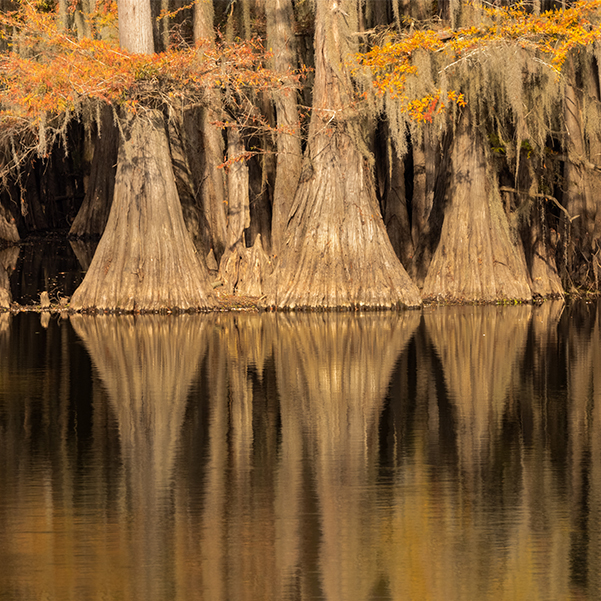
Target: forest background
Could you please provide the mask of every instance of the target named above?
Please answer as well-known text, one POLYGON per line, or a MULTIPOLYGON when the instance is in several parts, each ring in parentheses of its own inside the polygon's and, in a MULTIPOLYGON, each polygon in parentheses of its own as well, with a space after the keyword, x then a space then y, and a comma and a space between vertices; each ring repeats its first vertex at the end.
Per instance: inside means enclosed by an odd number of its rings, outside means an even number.
POLYGON ((80 253, 86 277, 69 302, 72 310, 145 311, 219 308, 223 294, 255 297, 261 305, 283 308, 341 308, 418 306, 423 302, 525 302, 571 294, 598 293, 601 273, 599 196, 601 164, 600 72, 601 1, 319 0, 1 0, 0 5, 0 171, 2 188, 0 198, 0 307, 11 307, 9 279, 19 241, 36 232, 63 230, 74 241, 98 241, 91 259, 80 253))

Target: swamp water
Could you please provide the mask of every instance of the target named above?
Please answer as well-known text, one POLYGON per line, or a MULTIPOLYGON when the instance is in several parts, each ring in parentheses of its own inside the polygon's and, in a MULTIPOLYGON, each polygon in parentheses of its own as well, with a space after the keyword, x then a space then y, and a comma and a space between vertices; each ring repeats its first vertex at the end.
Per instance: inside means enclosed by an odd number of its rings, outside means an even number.
POLYGON ((218 314, 159 317, 76 316, 66 320, 34 314, 0 315, 0 600, 273 601, 325 599, 329 601, 416 600, 450 601, 599 599, 601 591, 601 307, 591 304, 544 303, 540 306, 494 307, 451 307, 385 314, 218 314))

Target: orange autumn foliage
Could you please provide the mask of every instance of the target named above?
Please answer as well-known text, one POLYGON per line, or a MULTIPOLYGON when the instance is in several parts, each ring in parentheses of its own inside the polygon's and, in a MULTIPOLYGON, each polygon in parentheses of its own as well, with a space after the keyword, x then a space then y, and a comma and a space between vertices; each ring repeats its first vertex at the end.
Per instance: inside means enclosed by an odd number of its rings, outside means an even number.
POLYGON ((204 102, 207 88, 221 88, 232 112, 249 110, 249 90, 272 89, 295 84, 293 75, 285 82, 264 66, 268 55, 260 40, 232 43, 207 41, 192 47, 171 49, 152 55, 135 55, 122 50, 116 42, 98 39, 101 28, 116 24, 116 2, 105 0, 97 4, 96 11, 87 17, 92 36, 79 39, 72 32, 61 29, 57 10, 47 3, 21 0, 19 10, 0 14, 0 25, 9 50, 0 55, 0 141, 27 131, 36 133, 36 128, 58 127, 91 102, 101 102, 135 111, 148 107, 171 105, 179 109, 204 102))
POLYGON ((411 98, 407 93, 408 78, 421 77, 413 58, 417 52, 426 52, 437 56, 437 65, 442 65, 438 76, 444 72, 451 87, 453 82, 452 66, 464 60, 477 60, 492 46, 517 46, 530 52, 534 59, 559 75, 569 52, 591 46, 601 39, 601 0, 581 0, 566 9, 548 11, 540 15, 530 13, 523 2, 510 7, 496 8, 472 2, 481 12, 481 23, 477 26, 464 27, 459 29, 419 30, 400 36, 389 36, 384 42, 357 56, 360 65, 371 73, 376 94, 389 96, 416 121, 430 121, 433 115, 444 111, 448 101, 463 106, 467 100, 460 91, 452 89, 444 94, 439 87, 423 98, 411 98))

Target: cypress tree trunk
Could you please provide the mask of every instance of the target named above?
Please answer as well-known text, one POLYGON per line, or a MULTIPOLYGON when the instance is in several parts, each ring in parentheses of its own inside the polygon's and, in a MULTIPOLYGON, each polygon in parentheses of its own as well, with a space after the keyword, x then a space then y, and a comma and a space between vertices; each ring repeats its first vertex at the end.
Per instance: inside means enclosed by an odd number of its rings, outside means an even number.
MULTIPOLYGON (((578 80, 584 73, 578 73, 572 58, 566 69, 567 78, 564 105, 564 117, 567 134, 566 141, 567 159, 564 170, 565 188, 564 201, 570 220, 563 214, 564 258, 564 266, 567 271, 563 274, 566 290, 580 287, 598 289, 601 277, 600 246, 598 241, 601 233, 601 214, 597 199, 601 189, 601 177, 587 168, 589 160, 582 115, 583 105, 582 90, 578 80)), ((592 150, 599 147, 599 140, 592 139, 589 144, 592 150)), ((597 93, 595 98, 591 100, 592 104, 599 101, 597 93)), ((587 82, 586 88, 591 88, 591 82, 587 82)), ((593 156, 594 161, 599 162, 597 157, 593 156)))
POLYGON ((428 219, 432 207, 434 186, 436 159, 437 146, 433 140, 430 128, 423 128, 421 139, 415 140, 413 146, 413 163, 414 169, 412 203, 412 209, 411 232, 414 246, 417 246, 428 219))
POLYGON ((540 194, 534 168, 531 160, 523 153, 516 182, 518 191, 526 193, 527 197, 520 200, 530 205, 528 219, 521 223, 519 228, 524 247, 527 264, 531 279, 532 295, 545 298, 563 295, 563 287, 557 269, 554 249, 548 223, 547 209, 544 205, 542 194, 540 194))
MULTIPOLYGON (((200 146, 202 152, 190 153, 191 165, 198 175, 200 206, 209 229, 207 233, 209 243, 214 252, 217 262, 221 259, 227 244, 227 224, 226 209, 228 196, 224 170, 216 168, 223 162, 225 147, 222 131, 212 124, 222 119, 223 111, 222 100, 218 90, 206 90, 206 106, 199 110, 198 118, 200 146)), ((213 40, 215 35, 214 24, 214 10, 212 0, 201 0, 196 4, 194 18, 194 36, 197 43, 203 40, 213 40)))
POLYGON ((407 193, 405 181, 405 162, 399 158, 393 146, 389 127, 385 125, 381 134, 376 137, 384 136, 386 148, 382 155, 380 162, 385 172, 381 174, 381 179, 387 182, 383 193, 382 210, 387 232, 395 252, 405 268, 411 263, 414 252, 414 245, 411 234, 411 224, 407 204, 407 193))
POLYGON ((502 205, 498 188, 481 134, 470 122, 469 116, 465 113, 460 117, 451 151, 451 177, 440 237, 425 278, 422 293, 424 299, 442 300, 452 302, 492 302, 505 299, 528 301, 532 298, 531 289, 522 247, 518 244, 510 227, 502 205))
POLYGON ((158 110, 148 110, 146 116, 129 116, 124 119, 122 127, 124 134, 119 152, 114 199, 106 228, 84 280, 73 296, 70 307, 75 310, 90 309, 122 310, 126 311, 205 308, 213 305, 212 294, 206 269, 199 259, 185 226, 175 184, 163 116, 158 110))
MULTIPOLYGON (((182 211, 177 192, 163 114, 158 109, 146 109, 134 114, 123 114, 121 126, 123 134, 119 151, 114 198, 106 228, 84 280, 73 296, 70 307, 75 310, 92 309, 135 311, 206 308, 215 304, 204 263, 198 259, 183 220, 182 211)), ((153 52, 150 1, 121 0, 119 4, 120 42, 127 51, 143 53, 153 52)))
MULTIPOLYGON (((281 244, 287 220, 298 184, 301 169, 302 157, 296 90, 276 91, 274 99, 277 117, 277 125, 281 130, 277 138, 277 168, 273 201, 272 226, 272 252, 277 255, 281 244)), ((274 52, 273 67, 276 72, 283 75, 296 68, 297 60, 293 25, 294 21, 294 14, 291 0, 268 0, 265 5, 267 24, 267 36, 269 47, 274 52)))
POLYGON ((274 277, 275 293, 271 300, 278 307, 311 307, 390 306, 398 304, 416 306, 421 303, 419 293, 399 261, 388 238, 376 197, 371 166, 359 117, 349 106, 352 99, 352 82, 343 65, 347 54, 353 51, 355 44, 351 37, 358 29, 358 2, 354 0, 324 0, 316 3, 316 23, 315 40, 316 62, 313 109, 310 127, 308 148, 300 184, 288 222, 279 264, 274 277))
MULTIPOLYGON (((237 161, 230 166, 228 177, 228 195, 229 199, 228 224, 228 246, 222 257, 219 270, 226 292, 254 296, 263 296, 264 280, 272 272, 271 263, 264 249, 261 236, 257 236, 251 249, 246 247, 245 233, 250 224, 249 189, 249 174, 248 165, 244 162, 237 161)), ((228 131, 228 152, 231 159, 244 153, 244 145, 238 131, 231 127, 228 131)))

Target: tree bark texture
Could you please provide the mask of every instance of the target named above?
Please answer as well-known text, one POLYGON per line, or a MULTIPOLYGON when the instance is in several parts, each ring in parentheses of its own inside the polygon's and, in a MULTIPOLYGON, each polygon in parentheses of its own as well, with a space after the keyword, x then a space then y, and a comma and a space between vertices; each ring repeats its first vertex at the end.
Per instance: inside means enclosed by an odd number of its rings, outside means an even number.
MULTIPOLYGON (((275 185, 273 196, 272 225, 272 252, 277 255, 279 250, 300 177, 302 157, 299 116, 295 89, 285 89, 274 93, 274 100, 279 131, 277 135, 277 159, 275 185)), ((267 42, 273 54, 273 69, 282 77, 296 69, 297 61, 296 42, 294 34, 294 12, 291 0, 268 0, 265 5, 267 24, 267 42)))
POLYGON ((380 186, 383 197, 382 204, 383 217, 387 232, 394 250, 404 267, 408 266, 413 258, 414 246, 411 235, 411 224, 407 204, 407 193, 405 179, 405 164, 397 155, 394 149, 392 140, 389 136, 389 128, 385 126, 379 136, 384 138, 384 147, 381 151, 377 166, 378 172, 378 179, 384 184, 380 186))
POLYGON ((435 171, 437 160, 436 154, 438 149, 432 139, 432 135, 429 128, 425 128, 420 139, 415 140, 412 146, 413 152, 413 179, 411 232, 413 244, 417 246, 428 219, 433 203, 435 176, 435 171))
POLYGON ((200 134, 198 128, 199 110, 192 109, 170 116, 168 127, 168 135, 176 186, 181 204, 185 225, 196 248, 202 257, 206 257, 212 248, 210 237, 210 229, 205 217, 205 213, 202 209, 199 194, 201 183, 198 179, 200 162, 199 155, 203 154, 200 134))
POLYGON ((213 295, 204 264, 199 260, 184 224, 180 202, 177 193, 162 113, 152 110, 145 116, 125 116, 123 124, 124 136, 120 146, 114 198, 108 222, 86 277, 73 296, 70 306, 75 310, 94 308, 125 311, 179 309, 201 309, 213 306, 213 295))
POLYGON ((119 38, 119 42, 121 47, 129 52, 141 54, 150 54, 154 53, 153 24, 151 6, 150 0, 118 0, 119 38))
POLYGON ((515 233, 511 230, 501 201, 497 183, 493 175, 481 134, 470 122, 468 115, 464 113, 460 119, 451 150, 451 178, 440 238, 423 284, 422 297, 426 299, 443 300, 449 302, 470 302, 474 301, 491 302, 507 299, 529 301, 532 296, 523 250, 516 240, 515 233))
MULTIPOLYGON (((199 132, 185 128, 190 142, 197 138, 202 152, 194 152, 198 149, 190 148, 191 165, 198 176, 200 206, 208 227, 207 238, 218 262, 221 258, 227 245, 227 218, 226 214, 228 197, 225 171, 219 168, 225 154, 225 146, 222 131, 213 124, 223 118, 223 103, 219 90, 210 89, 206 90, 206 102, 204 108, 192 112, 197 116, 199 132)), ((196 4, 194 16, 194 36, 197 43, 207 39, 212 46, 215 37, 213 0, 201 0, 196 4)))
MULTIPOLYGON (((235 160, 230 166, 228 176, 228 196, 229 200, 228 221, 228 245, 221 259, 219 272, 224 284, 226 292, 246 295, 263 296, 264 281, 271 274, 271 263, 263 248, 262 240, 260 234, 255 240, 252 248, 247 248, 246 243, 245 232, 250 224, 249 189, 249 172, 248 165, 244 162, 235 160)), ((228 131, 228 153, 230 158, 236 158, 244 152, 244 144, 239 132, 231 127, 228 131)))
POLYGON ((563 294, 563 286, 556 266, 554 242, 549 225, 549 213, 545 203, 543 195, 539 193, 535 167, 527 156, 522 156, 516 181, 519 203, 526 205, 528 218, 521 221, 519 228, 531 281, 531 288, 533 296, 545 298, 557 297, 563 294))
MULTIPOLYGON (((567 152, 567 159, 564 169, 564 204, 570 217, 562 214, 563 224, 564 284, 567 290, 581 287, 598 289, 601 278, 601 247, 598 242, 601 231, 601 215, 598 198, 601 188, 601 175, 587 169, 588 157, 586 137, 582 121, 583 93, 577 81, 578 74, 573 58, 568 65, 565 91, 564 114, 567 135, 565 144, 567 152)), ((599 148, 599 140, 592 140, 592 148, 599 148)), ((593 159, 599 163, 598 156, 593 159)), ((585 87, 590 88, 590 83, 585 87)))
POLYGON ((337 308, 357 306, 383 307, 397 305, 418 306, 421 301, 418 291, 399 261, 388 238, 376 197, 371 165, 367 156, 365 138, 357 118, 348 108, 352 97, 352 85, 349 75, 341 69, 345 57, 352 49, 351 34, 358 30, 358 2, 326 0, 316 3, 315 38, 316 60, 313 112, 310 126, 308 150, 300 183, 288 222, 279 265, 274 275, 274 294, 271 302, 280 308, 309 307, 337 308))

